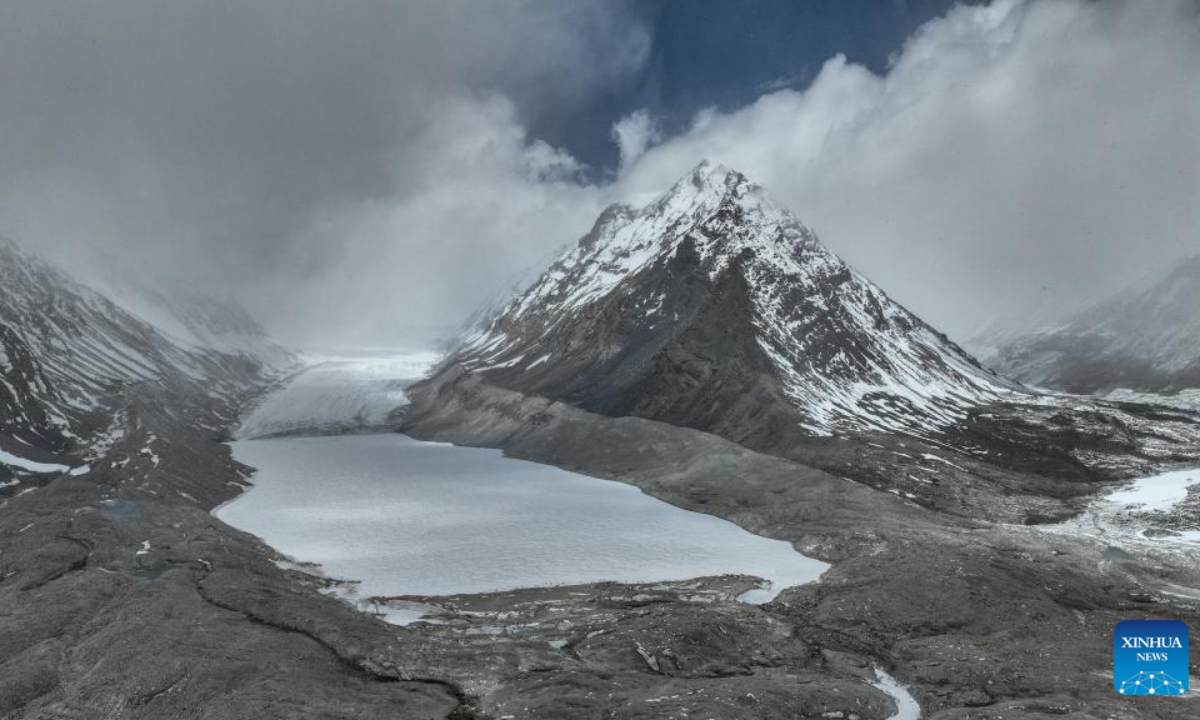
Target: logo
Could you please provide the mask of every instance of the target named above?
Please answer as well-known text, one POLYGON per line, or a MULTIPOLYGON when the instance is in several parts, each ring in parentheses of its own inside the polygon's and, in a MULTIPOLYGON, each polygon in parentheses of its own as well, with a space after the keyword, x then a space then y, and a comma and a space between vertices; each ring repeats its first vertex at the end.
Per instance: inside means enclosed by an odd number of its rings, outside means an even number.
POLYGON ((1121 695, 1182 695, 1188 691, 1188 627, 1184 622, 1173 620, 1126 620, 1118 624, 1114 630, 1114 687, 1121 695))

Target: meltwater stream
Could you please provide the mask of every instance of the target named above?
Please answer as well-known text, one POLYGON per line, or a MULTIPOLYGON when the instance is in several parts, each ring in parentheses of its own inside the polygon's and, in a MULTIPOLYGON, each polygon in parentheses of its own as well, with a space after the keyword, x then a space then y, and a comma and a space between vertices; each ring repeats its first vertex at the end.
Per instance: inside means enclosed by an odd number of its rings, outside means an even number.
MULTIPOLYGON (((539 464, 506 458, 499 451, 417 441, 401 435, 384 433, 240 440, 232 444, 236 459, 255 468, 252 489, 215 512, 225 522, 252 533, 298 561, 319 563, 327 576, 359 582, 357 596, 444 595, 608 581, 651 582, 730 574, 753 575, 769 583, 742 596, 745 602, 766 603, 784 588, 816 580, 829 565, 797 553, 789 543, 754 535, 725 520, 675 507, 622 483, 598 479, 539 464)), ((302 374, 260 406, 266 414, 304 414, 312 383, 302 374)), ((352 370, 345 373, 346 394, 361 397, 364 383, 378 383, 377 365, 358 380, 352 370)), ((293 429, 302 425, 304 417, 250 417, 250 423, 293 429)), ((331 367, 320 367, 321 408, 329 408, 331 367)), ((323 413, 318 423, 325 426, 331 419, 323 413)))

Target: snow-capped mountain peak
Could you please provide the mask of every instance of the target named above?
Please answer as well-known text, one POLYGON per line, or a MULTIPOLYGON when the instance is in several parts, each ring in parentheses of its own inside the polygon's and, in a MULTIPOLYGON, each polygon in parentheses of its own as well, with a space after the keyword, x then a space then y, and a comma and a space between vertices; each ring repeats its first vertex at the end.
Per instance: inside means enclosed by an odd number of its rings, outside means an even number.
POLYGON ((536 292, 526 293, 515 311, 520 315, 533 311, 544 301, 551 300, 565 306, 581 306, 604 294, 616 284, 676 250, 683 241, 690 240, 702 261, 715 258, 710 274, 719 273, 738 252, 746 248, 775 255, 778 262, 796 266, 795 252, 817 241, 814 234, 771 201, 764 191, 739 172, 705 161, 650 204, 640 208, 621 203, 613 204, 602 213, 591 232, 554 264, 535 286, 536 292), (720 214, 746 224, 746 232, 729 235, 696 231, 703 222, 720 214))
POLYGON ((895 302, 822 245, 815 234, 742 174, 717 164, 702 163, 655 200, 641 207, 619 204, 609 207, 586 236, 457 352, 459 363, 501 384, 566 399, 603 411, 647 415, 686 425, 707 426, 721 421, 714 405, 739 405, 758 392, 789 404, 795 421, 814 435, 844 429, 888 429, 919 433, 960 420, 967 408, 1019 389, 983 369, 975 360, 895 302), (651 389, 670 398, 646 396, 651 389))

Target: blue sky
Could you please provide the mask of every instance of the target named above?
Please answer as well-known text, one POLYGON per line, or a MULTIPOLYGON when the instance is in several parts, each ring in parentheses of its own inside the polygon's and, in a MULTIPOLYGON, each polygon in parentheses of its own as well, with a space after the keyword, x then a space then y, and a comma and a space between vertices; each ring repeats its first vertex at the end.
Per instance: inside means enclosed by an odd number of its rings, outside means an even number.
POLYGON ((643 108, 655 118, 664 134, 673 135, 683 131, 698 111, 712 107, 725 111, 749 104, 765 92, 785 87, 804 89, 828 59, 840 53, 880 74, 886 70, 889 59, 914 31, 955 4, 952 0, 754 0, 735 2, 707 2, 695 0, 654 0, 633 7, 650 29, 652 48, 644 66, 619 85, 594 94, 589 102, 567 112, 557 112, 534 123, 532 131, 551 144, 562 146, 601 175, 614 169, 618 157, 610 135, 611 125, 623 116, 643 108))

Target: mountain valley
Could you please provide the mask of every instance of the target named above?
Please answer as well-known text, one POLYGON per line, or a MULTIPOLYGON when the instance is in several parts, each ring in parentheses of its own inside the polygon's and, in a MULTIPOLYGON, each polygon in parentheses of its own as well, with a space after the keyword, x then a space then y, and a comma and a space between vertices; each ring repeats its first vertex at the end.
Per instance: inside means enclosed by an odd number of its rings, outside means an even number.
MULTIPOLYGON (((268 339, 241 310, 193 297, 134 312, 14 247, 5 250, 0 305, 4 347, 0 554, 0 717, 247 717, 269 706, 274 717, 576 718, 729 717, 937 720, 1133 717, 1106 677, 1111 628, 1120 619, 1200 617, 1194 488, 1188 473, 1169 502, 1154 507, 1138 500, 1136 479, 1200 465, 1200 418, 1188 408, 1045 392, 998 376, 847 266, 740 173, 706 163, 648 206, 610 208, 582 242, 442 357, 421 349, 387 355, 298 358, 268 339), (426 492, 460 486, 467 516, 506 506, 476 459, 463 466, 431 461, 439 448, 414 441, 454 443, 453 458, 499 450, 548 480, 633 485, 666 513, 691 512, 820 564, 824 573, 776 588, 758 606, 741 600, 764 585, 749 569, 706 577, 613 581, 529 579, 495 591, 405 590, 403 561, 384 574, 394 586, 336 574, 339 537, 304 523, 305 513, 351 523, 368 511, 384 529, 408 512, 415 536, 360 528, 355 552, 427 559, 422 578, 471 574, 472 556, 419 551, 422 522, 464 522, 446 509, 405 510, 417 492, 374 491, 331 479, 373 465, 377 483, 402 483, 408 472, 428 473, 426 492), (263 488, 228 443, 308 448, 280 471, 260 452, 263 488), (300 518, 277 548, 221 520, 255 531, 275 513, 300 518)), ((576 508, 569 523, 550 523, 549 553, 587 521, 600 548, 611 540, 636 568, 640 553, 687 542, 687 530, 662 519, 606 539, 602 512, 576 508)), ((1189 696, 1135 717, 1190 718, 1189 696)))

